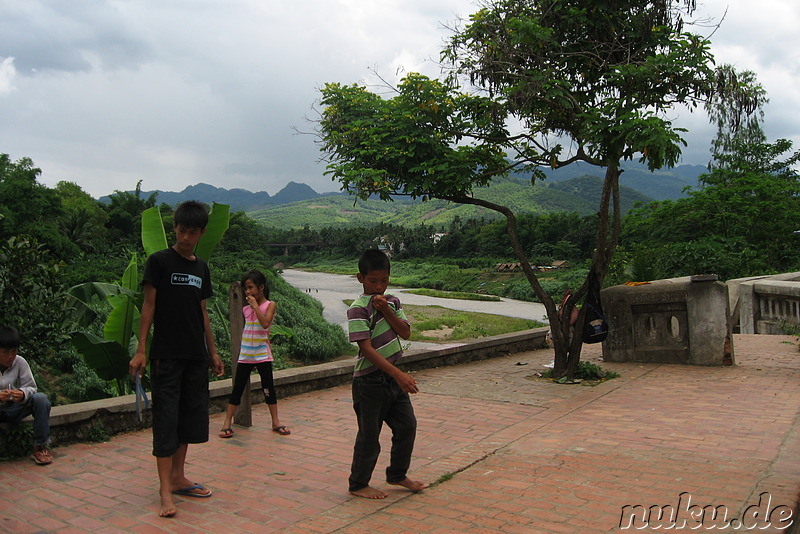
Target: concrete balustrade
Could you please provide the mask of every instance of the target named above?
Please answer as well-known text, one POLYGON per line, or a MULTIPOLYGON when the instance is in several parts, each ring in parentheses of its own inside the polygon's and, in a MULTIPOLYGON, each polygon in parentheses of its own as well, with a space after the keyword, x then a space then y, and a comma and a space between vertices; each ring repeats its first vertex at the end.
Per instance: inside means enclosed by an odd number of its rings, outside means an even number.
POLYGON ((787 328, 800 327, 800 271, 775 275, 735 279, 727 282, 730 298, 730 306, 734 325, 738 325, 738 332, 745 334, 785 334, 787 328))
POLYGON ((601 300, 604 312, 609 325, 609 333, 603 344, 603 357, 605 361, 630 362, 673 363, 699 365, 731 365, 734 361, 734 355, 728 309, 728 298, 726 285, 718 281, 714 274, 653 281, 644 285, 629 286, 625 285, 609 287, 601 291, 601 300))

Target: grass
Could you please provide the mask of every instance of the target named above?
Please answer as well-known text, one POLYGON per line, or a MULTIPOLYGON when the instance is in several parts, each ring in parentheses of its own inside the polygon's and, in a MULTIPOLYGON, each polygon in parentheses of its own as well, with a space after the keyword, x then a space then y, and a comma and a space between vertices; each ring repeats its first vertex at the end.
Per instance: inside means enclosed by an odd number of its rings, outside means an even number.
POLYGON ((434 342, 455 341, 480 338, 545 326, 539 322, 531 320, 483 313, 459 311, 436 306, 403 305, 403 309, 412 326, 411 341, 421 341, 434 342))
MULTIPOLYGON (((412 327, 410 341, 435 342, 446 342, 466 340, 492 336, 546 326, 544 323, 532 320, 484 313, 453 310, 439 306, 412 305, 406 304, 403 309, 412 327)), ((352 303, 353 299, 347 299, 343 301, 349 307, 352 303)))
POLYGON ((486 301, 496 302, 501 301, 501 297, 464 292, 456 292, 427 289, 412 289, 405 292, 432 297, 456 299, 465 300, 486 301))
MULTIPOLYGON (((580 361, 577 368, 573 379, 577 379, 584 380, 601 382, 607 380, 620 377, 620 375, 614 371, 606 370, 595 364, 585 361, 580 361)), ((552 378, 552 368, 541 375, 544 378, 552 378)), ((559 383, 572 383, 567 379, 563 378, 555 381, 559 383)))

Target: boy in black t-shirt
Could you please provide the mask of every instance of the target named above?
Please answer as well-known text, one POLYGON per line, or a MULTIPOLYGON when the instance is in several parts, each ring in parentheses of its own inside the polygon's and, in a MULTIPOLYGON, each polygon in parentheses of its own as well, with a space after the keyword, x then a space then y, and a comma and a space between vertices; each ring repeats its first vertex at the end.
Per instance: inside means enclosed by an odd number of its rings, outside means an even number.
POLYGON ((208 265, 193 253, 206 228, 208 215, 204 206, 196 201, 187 201, 178 206, 174 215, 176 242, 172 247, 152 254, 147 261, 143 277, 144 299, 141 314, 138 348, 130 363, 131 376, 141 376, 147 364, 146 341, 152 324, 153 336, 150 351, 150 372, 153 401, 153 454, 156 458, 160 487, 160 517, 171 517, 177 514, 172 494, 194 497, 210 497, 212 492, 200 484, 194 483, 185 476, 184 467, 189 443, 203 443, 208 441, 208 366, 218 376, 223 375, 224 369, 213 340, 205 300, 213 295, 208 265))

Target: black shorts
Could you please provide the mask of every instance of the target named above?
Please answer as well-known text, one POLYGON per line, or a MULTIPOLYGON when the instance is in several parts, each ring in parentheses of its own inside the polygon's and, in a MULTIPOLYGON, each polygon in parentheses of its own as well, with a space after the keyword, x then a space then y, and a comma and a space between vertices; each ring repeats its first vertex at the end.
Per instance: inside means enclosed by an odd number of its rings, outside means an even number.
POLYGON ((209 404, 208 371, 208 361, 159 359, 151 361, 150 367, 153 404, 153 455, 157 457, 169 457, 176 453, 181 444, 208 442, 209 422, 209 404))

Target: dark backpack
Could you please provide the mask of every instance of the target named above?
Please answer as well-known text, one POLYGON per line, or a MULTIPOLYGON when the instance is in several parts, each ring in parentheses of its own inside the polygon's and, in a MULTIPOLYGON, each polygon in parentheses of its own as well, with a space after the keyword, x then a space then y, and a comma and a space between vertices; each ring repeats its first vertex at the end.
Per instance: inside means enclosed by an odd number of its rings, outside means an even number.
POLYGON ((589 291, 586 300, 586 307, 587 307, 584 324, 582 338, 584 343, 589 344, 601 342, 605 340, 608 334, 609 329, 607 321, 603 315, 599 300, 599 298, 595 296, 593 291, 589 291))

